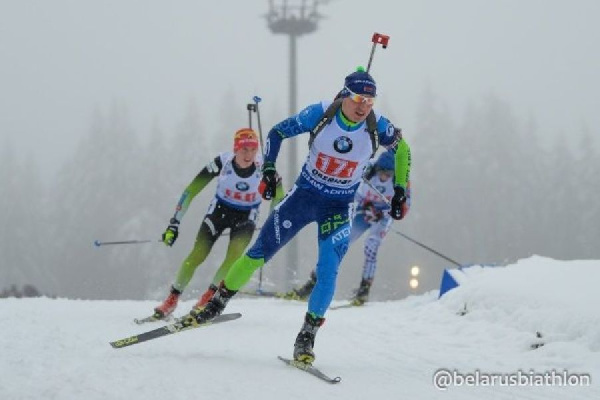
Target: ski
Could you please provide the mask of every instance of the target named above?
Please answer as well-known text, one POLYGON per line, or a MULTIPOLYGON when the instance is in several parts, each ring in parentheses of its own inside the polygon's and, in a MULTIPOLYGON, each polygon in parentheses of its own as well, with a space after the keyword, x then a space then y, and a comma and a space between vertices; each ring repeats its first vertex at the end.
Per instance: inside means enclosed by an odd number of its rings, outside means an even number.
POLYGON ((137 324, 140 325, 145 323, 152 322, 160 321, 169 322, 173 320, 173 316, 169 316, 162 318, 157 317, 154 315, 153 315, 143 318, 136 318, 132 321, 137 324))
POLYGON ((271 291, 255 290, 257 291, 241 291, 240 294, 257 297, 264 297, 281 298, 285 295, 282 293, 271 291))
POLYGON ((335 310, 347 308, 361 307, 365 305, 363 304, 348 303, 346 304, 339 305, 337 306, 333 306, 328 309, 330 310, 335 310))
POLYGON ((328 376, 312 365, 278 356, 278 359, 282 361, 286 364, 308 373, 328 383, 333 384, 339 383, 341 381, 341 377, 332 378, 328 376))
POLYGON ((136 335, 121 339, 109 343, 113 348, 117 349, 144 342, 150 340, 191 329, 208 326, 237 319, 241 317, 241 313, 231 313, 229 314, 223 314, 203 323, 197 323, 193 318, 191 323, 189 319, 182 318, 171 324, 163 326, 159 328, 136 335))

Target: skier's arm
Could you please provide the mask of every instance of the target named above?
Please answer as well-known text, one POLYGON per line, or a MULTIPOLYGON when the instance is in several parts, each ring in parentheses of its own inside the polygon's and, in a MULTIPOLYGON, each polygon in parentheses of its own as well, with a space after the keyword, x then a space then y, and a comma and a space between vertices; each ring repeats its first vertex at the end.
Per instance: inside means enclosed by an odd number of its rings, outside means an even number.
POLYGON ((218 156, 203 168, 186 188, 183 193, 178 203, 174 217, 177 221, 181 221, 193 199, 197 194, 201 192, 204 188, 214 177, 218 176, 223 165, 220 156, 218 156))
POLYGON ((375 165, 375 161, 376 160, 372 159, 367 162, 367 164, 363 172, 362 179, 365 180, 371 180, 375 174, 376 172, 375 165))
POLYGON ((277 184, 276 189, 276 194, 273 201, 272 200, 271 206, 274 207, 283 199, 286 193, 282 183, 282 180, 280 179, 277 184))
POLYGON ((386 117, 378 115, 377 126, 377 131, 379 138, 379 143, 387 149, 394 149, 398 142, 402 137, 400 129, 395 127, 386 117))
POLYGON ((279 204, 284 197, 286 192, 283 186, 281 177, 280 179, 279 177, 276 184, 276 188, 275 195, 272 200, 269 207, 269 213, 271 213, 275 207, 279 204))
POLYGON ((404 189, 406 189, 410 178, 411 160, 411 154, 410 147, 404 139, 400 139, 400 140, 397 144, 397 149, 395 155, 395 186, 400 186, 404 189))
POLYGON ((395 186, 399 186, 406 190, 410 175, 411 163, 411 158, 410 147, 403 138, 402 135, 401 129, 397 128, 384 116, 380 116, 377 122, 377 129, 379 136, 380 144, 386 148, 395 150, 395 186))
POLYGON ((270 131, 267 137, 265 152, 265 166, 273 166, 276 160, 283 140, 312 130, 320 120, 324 113, 323 107, 320 102, 307 107, 299 113, 284 120, 274 126, 270 131))

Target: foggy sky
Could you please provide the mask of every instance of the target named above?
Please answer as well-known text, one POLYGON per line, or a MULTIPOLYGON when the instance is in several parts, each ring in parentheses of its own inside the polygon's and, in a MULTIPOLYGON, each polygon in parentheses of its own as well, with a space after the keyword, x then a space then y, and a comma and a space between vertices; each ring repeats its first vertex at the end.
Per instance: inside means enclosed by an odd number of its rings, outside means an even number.
MULTIPOLYGON (((268 9, 268 1, 162 1, 0 0, 0 146, 10 142, 22 155, 35 155, 44 171, 54 171, 75 148, 78 139, 88 131, 93 110, 117 100, 127 104, 134 128, 142 135, 156 120, 167 132, 180 120, 191 97, 196 99, 206 120, 204 126, 219 125, 213 112, 228 90, 242 101, 258 93, 266 105, 283 104, 281 119, 287 115, 287 37, 271 35, 262 17, 268 9)), ((299 40, 299 107, 333 95, 342 86, 344 76, 368 60, 371 34, 376 31, 392 36, 387 51, 377 50, 372 71, 381 97, 409 138, 414 135, 415 113, 422 92, 429 87, 459 119, 469 103, 491 92, 510 103, 518 117, 535 117, 541 138, 565 134, 574 142, 584 126, 599 127, 600 59, 598 48, 600 3, 596 1, 523 0, 481 1, 476 0, 432 1, 336 0, 319 8, 328 18, 320 22, 320 30, 299 40)), ((276 121, 264 121, 267 128, 276 121)))

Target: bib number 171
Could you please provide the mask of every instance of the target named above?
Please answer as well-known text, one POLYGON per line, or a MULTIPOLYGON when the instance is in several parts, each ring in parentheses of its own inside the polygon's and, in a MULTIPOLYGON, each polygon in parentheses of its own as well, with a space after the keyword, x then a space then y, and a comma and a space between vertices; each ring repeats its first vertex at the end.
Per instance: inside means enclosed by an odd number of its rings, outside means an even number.
POLYGON ((317 159, 316 166, 319 171, 329 176, 340 178, 350 178, 356 169, 358 162, 346 160, 335 157, 330 156, 319 152, 317 159))

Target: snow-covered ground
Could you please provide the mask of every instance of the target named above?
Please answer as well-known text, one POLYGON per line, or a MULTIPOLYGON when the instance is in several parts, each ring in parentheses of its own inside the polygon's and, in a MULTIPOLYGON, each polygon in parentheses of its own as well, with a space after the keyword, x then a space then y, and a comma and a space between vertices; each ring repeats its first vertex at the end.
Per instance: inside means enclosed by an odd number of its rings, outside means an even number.
MULTIPOLYGON (((307 304, 273 299, 234 298, 227 309, 244 313, 241 319, 224 324, 186 332, 117 350, 110 347, 108 342, 152 328, 158 325, 136 326, 131 319, 147 315, 155 302, 113 301, 82 301, 59 299, 0 299, 0 399, 222 399, 428 399, 600 399, 600 261, 577 261, 561 262, 536 256, 507 267, 472 268, 461 286, 437 300, 437 291, 392 302, 369 304, 365 307, 330 311, 316 341, 317 366, 330 375, 343 377, 339 385, 330 385, 277 361, 276 355, 290 356, 294 339, 301 324, 307 304), (542 373, 549 371, 590 374, 592 383, 582 386, 506 386, 452 386, 443 392, 434 387, 433 374, 442 367, 465 375, 479 370, 480 375, 491 373, 542 373), (530 346, 541 341, 546 344, 533 351, 530 346), (464 308, 466 303, 467 314, 462 317, 456 313, 464 308), (536 331, 542 332, 542 339, 536 338, 536 331)), ((192 306, 191 302, 180 305, 182 314, 192 306)))

